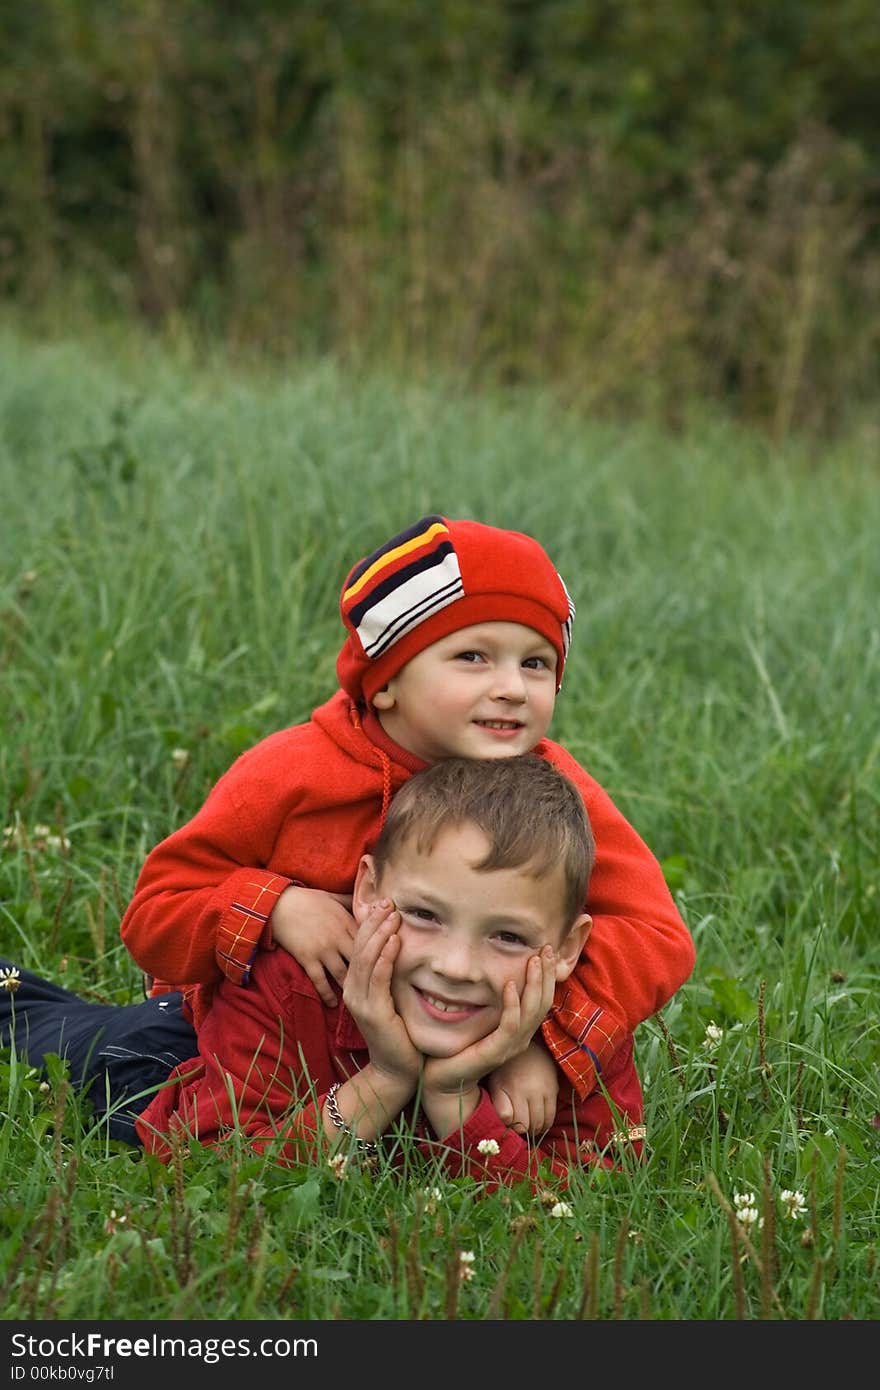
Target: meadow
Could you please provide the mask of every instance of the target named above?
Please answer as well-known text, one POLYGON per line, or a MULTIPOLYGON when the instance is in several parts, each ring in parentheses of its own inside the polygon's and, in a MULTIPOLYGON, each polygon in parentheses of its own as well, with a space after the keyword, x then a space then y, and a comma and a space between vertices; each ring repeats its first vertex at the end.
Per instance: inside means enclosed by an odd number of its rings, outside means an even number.
POLYGON ((140 975, 119 941, 118 923, 146 851, 193 812, 236 754, 274 729, 303 720, 335 688, 339 587, 351 562, 429 510, 531 532, 553 555, 577 606, 573 648, 551 731, 599 780, 656 853, 698 948, 694 976, 636 1036, 647 1114, 649 1162, 639 1168, 576 1174, 565 1197, 514 1188, 492 1195, 424 1168, 411 1152, 404 1169, 279 1168, 234 1143, 224 1157, 196 1147, 169 1167, 97 1134, 57 1065, 47 1078, 0 1052, 0 1306, 3 1319, 407 1319, 832 1320, 876 1318, 880 1177, 878 853, 880 842, 880 482, 876 426, 823 446, 792 438, 777 444, 714 416, 684 413, 679 429, 592 422, 539 388, 475 394, 446 383, 346 371, 326 361, 265 369, 121 334, 91 341, 35 342, 10 328, 0 332, 0 793, 3 809, 0 951, 90 997, 125 1002, 140 998, 140 975))

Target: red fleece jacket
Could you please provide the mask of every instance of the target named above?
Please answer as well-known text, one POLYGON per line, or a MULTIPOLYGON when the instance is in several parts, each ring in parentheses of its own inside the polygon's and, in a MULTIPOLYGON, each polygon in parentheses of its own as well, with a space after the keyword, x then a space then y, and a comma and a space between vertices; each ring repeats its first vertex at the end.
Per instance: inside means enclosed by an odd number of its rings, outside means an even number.
MULTIPOLYGON (((313 1160, 325 1147, 321 1112, 329 1087, 361 1070, 370 1058, 361 1033, 343 1002, 331 1010, 322 1003, 306 973, 285 950, 261 954, 255 963, 247 990, 223 980, 199 1031, 199 1057, 176 1068, 165 1085, 135 1123, 145 1148, 167 1162, 172 1154, 170 1137, 181 1130, 210 1147, 221 1147, 227 1133, 244 1132, 259 1151, 273 1145, 275 1159, 284 1166, 313 1160)), ((534 1185, 551 1173, 564 1182, 572 1166, 618 1166, 623 1149, 636 1159, 642 1153, 642 1095, 633 1060, 632 1037, 627 1038, 608 1066, 603 1088, 582 1100, 562 1081, 553 1125, 536 1146, 502 1123, 485 1089, 475 1113, 453 1135, 434 1137, 418 1116, 414 1127, 422 1154, 439 1158, 449 1176, 468 1174, 495 1186, 528 1178, 534 1185), (497 1154, 481 1153, 478 1146, 483 1140, 495 1140, 497 1154)), ((405 1116, 413 1122, 411 1106, 405 1116)))
MULTIPOLYGON (((157 979, 154 989, 200 986, 191 992, 195 1025, 200 1028, 216 983, 223 978, 246 985, 259 948, 273 949, 269 917, 279 894, 293 882, 340 893, 351 893, 360 856, 375 843, 394 791, 424 764, 390 740, 373 714, 362 716, 350 698, 340 690, 307 721, 275 733, 241 755, 217 783, 196 816, 150 851, 121 924, 122 937, 135 962, 157 979)), ((560 985, 542 1032, 550 1051, 581 1096, 588 1094, 633 1028, 660 1009, 692 972, 695 956, 692 939, 673 902, 657 860, 598 783, 559 745, 545 738, 533 750, 564 772, 583 793, 597 850, 586 906, 594 921, 581 958, 568 982, 560 985)))

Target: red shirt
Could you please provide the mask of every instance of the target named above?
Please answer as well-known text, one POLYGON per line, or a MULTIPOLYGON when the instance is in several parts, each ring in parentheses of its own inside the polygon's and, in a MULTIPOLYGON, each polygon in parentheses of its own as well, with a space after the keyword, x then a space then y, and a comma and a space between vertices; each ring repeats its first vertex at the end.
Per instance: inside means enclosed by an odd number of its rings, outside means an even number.
MULTIPOLYGON (((154 989, 201 986, 191 999, 196 1023, 200 1027, 215 984, 223 978, 246 985, 259 948, 273 948, 269 916, 279 894, 291 883, 350 894, 360 857, 375 843, 393 792, 424 764, 390 740, 373 714, 363 717, 349 697, 340 690, 305 722, 275 733, 241 755, 217 783, 196 816, 150 851, 121 924, 122 937, 135 962, 158 979, 154 989)), ((672 899, 657 860, 598 783, 559 745, 545 738, 533 750, 559 767, 581 790, 594 832, 597 853, 585 908, 594 919, 583 954, 567 984, 561 986, 542 1030, 547 1046, 580 1095, 587 1096, 634 1027, 661 1008, 692 972, 695 956, 692 939, 672 899)))
MULTIPOLYGON (((331 1009, 324 1005, 302 967, 283 949, 258 955, 245 990, 226 980, 219 985, 198 1032, 199 1057, 178 1067, 135 1124, 145 1147, 166 1162, 172 1155, 168 1136, 182 1129, 215 1148, 236 1125, 260 1151, 272 1145, 276 1159, 285 1166, 312 1160, 325 1144, 321 1112, 328 1088, 360 1070, 369 1059, 363 1037, 343 1002, 331 1009)), ((555 1121, 538 1146, 503 1125, 485 1089, 475 1113, 451 1136, 434 1137, 417 1117, 420 1150, 427 1156, 438 1155, 450 1176, 468 1174, 496 1185, 524 1179, 540 1182, 542 1162, 563 1181, 572 1165, 617 1166, 620 1144, 637 1157, 641 1152, 643 1103, 629 1036, 610 1061, 603 1078, 611 1103, 599 1089, 583 1100, 562 1076, 555 1121), (479 1153, 480 1140, 495 1140, 498 1155, 479 1153)))

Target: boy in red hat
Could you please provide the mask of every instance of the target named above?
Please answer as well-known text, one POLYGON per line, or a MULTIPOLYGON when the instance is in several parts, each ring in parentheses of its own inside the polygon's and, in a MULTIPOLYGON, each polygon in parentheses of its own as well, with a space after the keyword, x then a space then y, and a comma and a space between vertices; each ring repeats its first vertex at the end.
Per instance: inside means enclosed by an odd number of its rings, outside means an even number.
POLYGON ((634 1028, 664 1005, 693 969, 695 949, 654 856, 598 784, 561 746, 546 738, 569 647, 574 610, 564 583, 543 548, 531 536, 434 514, 423 518, 356 564, 343 585, 340 604, 347 635, 336 665, 341 688, 304 723, 275 733, 237 759, 193 818, 149 853, 120 929, 134 960, 154 978, 152 993, 182 989, 198 1029, 219 980, 247 987, 256 954, 282 947, 296 958, 327 1006, 337 1002, 332 983, 344 983, 357 927, 349 909, 358 865, 380 834, 394 792, 415 772, 446 757, 505 758, 531 751, 557 765, 579 788, 593 827, 597 854, 585 906, 593 928, 565 990, 559 990, 535 1040, 487 1080, 500 1116, 520 1132, 538 1129, 555 1106, 558 1064, 580 1097, 589 1096, 634 1028))

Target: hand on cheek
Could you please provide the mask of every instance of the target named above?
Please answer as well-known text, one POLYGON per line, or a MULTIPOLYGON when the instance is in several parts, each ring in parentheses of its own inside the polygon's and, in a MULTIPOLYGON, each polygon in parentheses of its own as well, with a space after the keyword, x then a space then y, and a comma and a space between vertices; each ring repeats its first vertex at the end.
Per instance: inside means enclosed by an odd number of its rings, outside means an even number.
POLYGON ((394 963, 400 948, 400 916, 388 899, 380 899, 369 907, 356 934, 343 994, 346 1005, 361 1030, 369 1052, 371 1062, 379 1071, 395 1076, 411 1079, 414 1086, 419 1074, 422 1058, 412 1043, 393 1002, 390 987, 394 963))
POLYGON ((521 1013, 521 1026, 528 1035, 526 1045, 551 1008, 554 996, 556 983, 556 953, 550 945, 545 945, 539 953, 530 958, 527 968, 526 979, 520 1003, 521 1013))

